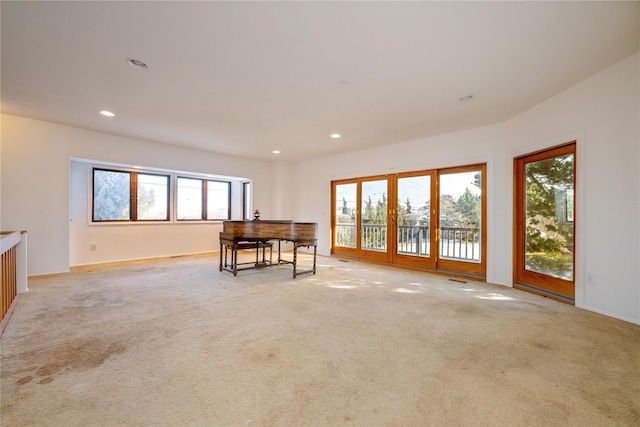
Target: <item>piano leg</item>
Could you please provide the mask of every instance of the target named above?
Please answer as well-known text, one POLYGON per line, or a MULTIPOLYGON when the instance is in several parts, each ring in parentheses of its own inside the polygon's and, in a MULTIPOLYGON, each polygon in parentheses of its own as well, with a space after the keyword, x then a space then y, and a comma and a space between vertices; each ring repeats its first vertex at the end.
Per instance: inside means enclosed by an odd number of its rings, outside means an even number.
POLYGON ((259 258, 260 246, 258 242, 256 245, 256 254, 255 267, 259 267, 260 265, 259 258))
POLYGON ((294 242, 293 257, 293 262, 291 262, 293 266, 293 277, 294 279, 299 275, 305 274, 309 273, 316 274, 316 268, 317 246, 317 242, 310 242, 306 241, 304 242, 294 242), (313 252, 313 268, 309 270, 298 271, 297 266, 297 249, 302 246, 309 248, 313 246, 314 251, 313 252))
POLYGON ((314 276, 316 273, 316 261, 317 249, 317 245, 314 245, 313 263, 313 271, 312 269, 314 276))
POLYGON ((282 260, 281 255, 281 240, 278 240, 278 264, 280 264, 282 260))
POLYGON ((231 253, 233 274, 235 277, 237 274, 237 265, 238 259, 237 248, 233 247, 232 248, 232 255, 231 253))
POLYGON ((297 250, 298 246, 294 243, 293 256, 293 279, 295 279, 297 275, 297 269, 296 271, 297 263, 297 250))

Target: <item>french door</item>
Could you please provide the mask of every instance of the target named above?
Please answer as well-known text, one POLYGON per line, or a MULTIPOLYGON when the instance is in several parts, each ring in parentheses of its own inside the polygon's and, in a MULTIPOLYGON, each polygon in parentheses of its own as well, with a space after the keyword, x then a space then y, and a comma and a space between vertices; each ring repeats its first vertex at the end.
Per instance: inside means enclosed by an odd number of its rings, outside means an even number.
POLYGON ((396 206, 391 210, 394 235, 391 262, 402 265, 432 269, 436 269, 437 249, 435 228, 432 223, 437 210, 432 201, 436 199, 435 171, 426 171, 400 174, 391 178, 394 183, 396 206))
POLYGON ((485 238, 485 164, 464 167, 414 172, 337 181, 332 183, 332 253, 351 256, 361 259, 427 269, 438 270, 484 277, 486 269, 485 238))
POLYGON ((575 168, 576 144, 573 142, 568 144, 516 158, 514 164, 514 287, 573 304, 575 299, 575 256, 574 252, 575 236, 575 168))
POLYGON ((445 271, 463 273, 482 277, 486 277, 486 201, 486 169, 485 165, 444 169, 438 171, 438 204, 437 217, 438 221, 437 232, 438 252, 437 269, 445 271))

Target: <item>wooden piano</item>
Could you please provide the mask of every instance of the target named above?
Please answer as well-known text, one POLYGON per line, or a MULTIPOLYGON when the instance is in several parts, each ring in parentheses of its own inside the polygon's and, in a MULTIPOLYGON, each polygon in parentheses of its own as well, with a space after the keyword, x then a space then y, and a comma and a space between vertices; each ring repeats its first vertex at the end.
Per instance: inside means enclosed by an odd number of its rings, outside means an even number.
POLYGON ((220 271, 229 271, 236 275, 239 270, 266 267, 274 264, 272 260, 272 241, 277 241, 278 247, 278 256, 276 265, 281 264, 293 264, 293 278, 299 275, 309 273, 316 274, 317 234, 317 223, 307 223, 287 221, 259 220, 252 221, 223 221, 223 230, 220 234, 220 271), (313 266, 312 270, 297 271, 297 251, 298 247, 313 247, 313 266), (238 263, 238 252, 242 249, 256 249, 256 258, 255 262, 238 263), (288 241, 293 243, 293 261, 283 259, 281 255, 281 241, 288 241), (268 262, 266 258, 266 249, 269 249, 270 256, 268 262), (228 263, 228 254, 230 250, 231 259, 228 263))

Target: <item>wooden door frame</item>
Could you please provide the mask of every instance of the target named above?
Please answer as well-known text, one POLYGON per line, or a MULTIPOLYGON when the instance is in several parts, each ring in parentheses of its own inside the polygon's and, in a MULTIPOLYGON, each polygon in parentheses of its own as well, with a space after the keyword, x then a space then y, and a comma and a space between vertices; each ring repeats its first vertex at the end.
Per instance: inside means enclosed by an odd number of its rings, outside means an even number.
POLYGON ((436 244, 436 254, 437 270, 443 271, 448 273, 461 274, 477 277, 486 278, 487 238, 487 170, 486 163, 438 169, 437 172, 437 192, 436 217, 438 222, 436 244), (481 203, 480 246, 481 250, 480 257, 480 261, 476 263, 472 262, 443 259, 439 257, 440 239, 440 176, 442 175, 469 172, 477 172, 481 172, 481 203))
POLYGON ((360 260, 392 264, 458 275, 465 275, 480 279, 486 279, 487 239, 487 167, 486 163, 468 165, 445 168, 406 172, 389 175, 379 175, 331 181, 331 254, 353 257, 360 260), (481 232, 480 241, 481 253, 479 262, 458 261, 449 259, 440 259, 439 255, 440 239, 440 206, 439 183, 441 175, 462 172, 481 172, 481 232), (422 175, 431 175, 431 202, 430 228, 433 230, 430 242, 430 258, 397 255, 397 241, 395 221, 390 225, 390 217, 397 217, 397 179, 401 178, 422 175), (362 205, 362 182, 387 180, 387 249, 385 253, 361 249, 362 205), (336 186, 346 184, 356 184, 356 248, 337 247, 335 243, 336 209, 336 186))
POLYGON ((359 245, 359 235, 357 223, 359 209, 358 198, 358 192, 359 192, 357 179, 346 179, 342 180, 332 181, 331 194, 331 202, 330 206, 332 206, 331 219, 331 254, 335 254, 344 255, 356 258, 359 245), (337 222, 336 213, 336 208, 334 204, 336 201, 336 186, 341 185, 346 185, 349 184, 356 184, 356 247, 352 248, 336 245, 336 238, 335 231, 337 222))
POLYGON ((356 215, 357 243, 357 252, 356 256, 361 259, 383 263, 387 263, 391 262, 391 252, 390 243, 393 233, 389 224, 389 200, 391 200, 391 188, 389 175, 378 175, 366 177, 357 178, 358 187, 357 190, 357 198, 358 214, 356 215), (387 212, 386 235, 387 239, 385 252, 363 249, 362 246, 362 237, 361 233, 362 227, 362 185, 364 182, 381 181, 386 179, 387 183, 387 212))
POLYGON ((568 142, 518 156, 513 159, 513 198, 514 202, 513 215, 513 287, 520 290, 541 295, 566 303, 575 305, 576 275, 576 248, 577 218, 579 214, 576 209, 578 197, 576 184, 578 172, 577 140, 568 142), (571 281, 554 278, 544 274, 526 270, 524 266, 524 240, 519 232, 524 229, 526 190, 520 195, 524 181, 524 168, 526 164, 573 153, 574 162, 573 186, 574 190, 573 205, 573 269, 571 281), (538 287, 533 284, 523 283, 527 280, 534 281, 544 285, 561 287, 565 293, 562 294, 538 287), (530 161, 524 162, 524 158, 530 161))
POLYGON ((430 219, 429 223, 430 231, 430 257, 420 257, 411 255, 397 254, 397 226, 393 228, 393 247, 391 253, 391 262, 395 265, 405 266, 435 270, 437 257, 437 240, 436 242, 437 227, 434 227, 434 219, 437 219, 434 206, 434 200, 436 200, 436 180, 437 169, 426 170, 400 173, 393 175, 392 184, 394 194, 395 208, 397 213, 398 195, 398 180, 402 178, 421 176, 430 176, 430 219))

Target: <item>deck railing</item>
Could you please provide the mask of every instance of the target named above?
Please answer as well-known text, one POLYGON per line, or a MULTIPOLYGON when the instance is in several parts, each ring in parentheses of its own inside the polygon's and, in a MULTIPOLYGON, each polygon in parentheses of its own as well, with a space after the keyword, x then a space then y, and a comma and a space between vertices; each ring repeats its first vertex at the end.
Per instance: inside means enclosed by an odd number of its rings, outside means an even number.
POLYGON ((397 252, 400 254, 411 254, 419 256, 429 256, 430 253, 429 226, 407 225, 398 226, 398 233, 397 252))
POLYGON ((480 232, 478 227, 447 227, 440 227, 440 257, 471 261, 480 261, 480 232))
MULTIPOLYGON (((480 261, 480 232, 478 227, 459 227, 441 226, 440 231, 440 257, 444 258, 471 261, 480 261)), ((430 240, 429 226, 423 225, 402 225, 398 227, 397 240, 397 253, 402 254, 410 254, 420 256, 430 256, 430 240)), ((387 226, 383 224, 362 224, 362 235, 361 248, 366 250, 387 251, 387 226)), ((336 245, 343 247, 356 247, 356 224, 336 224, 336 245)))

